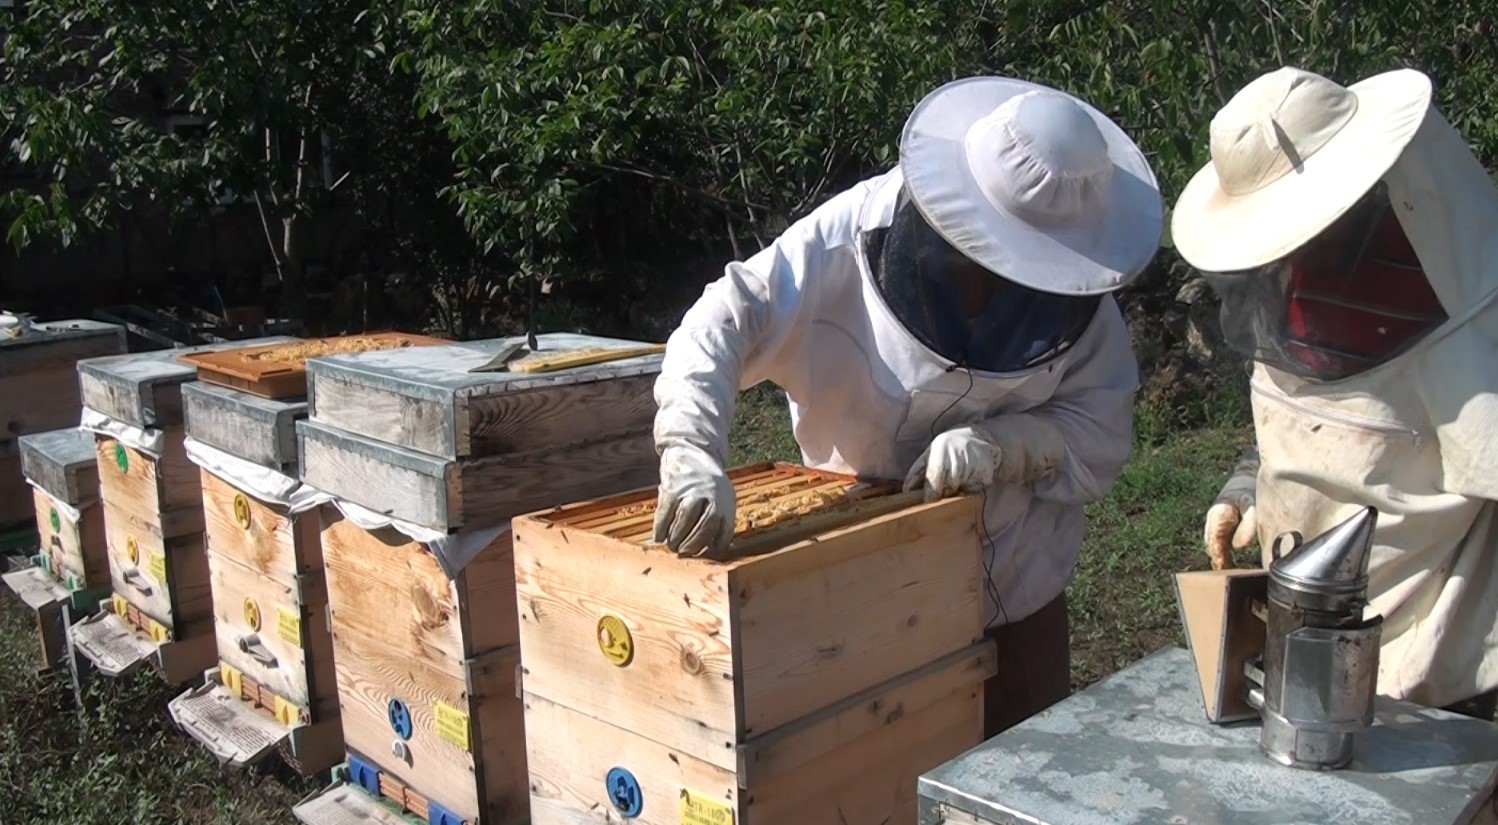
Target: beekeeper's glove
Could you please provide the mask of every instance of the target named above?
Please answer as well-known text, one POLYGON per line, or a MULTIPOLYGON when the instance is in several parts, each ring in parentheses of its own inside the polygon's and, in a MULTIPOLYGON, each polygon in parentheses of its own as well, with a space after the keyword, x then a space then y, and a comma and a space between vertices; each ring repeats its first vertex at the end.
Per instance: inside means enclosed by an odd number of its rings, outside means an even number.
POLYGON ((1065 458, 1065 447, 1059 428, 1043 418, 1029 414, 1013 414, 962 426, 941 433, 913 464, 906 476, 904 490, 911 491, 924 486, 927 501, 957 494, 978 491, 996 482, 1027 483, 1038 481, 1056 472, 1065 458))
POLYGON ((689 444, 676 444, 665 449, 661 454, 659 494, 654 524, 654 541, 665 544, 680 555, 704 556, 715 559, 725 559, 734 532, 735 514, 735 491, 721 463, 707 452, 689 444))
POLYGON ((1249 546, 1257 538, 1257 525, 1255 499, 1257 473, 1259 468, 1259 457, 1256 448, 1245 453, 1236 466, 1233 473, 1206 514, 1203 535, 1205 546, 1214 570, 1231 569, 1234 565, 1231 551, 1249 546))

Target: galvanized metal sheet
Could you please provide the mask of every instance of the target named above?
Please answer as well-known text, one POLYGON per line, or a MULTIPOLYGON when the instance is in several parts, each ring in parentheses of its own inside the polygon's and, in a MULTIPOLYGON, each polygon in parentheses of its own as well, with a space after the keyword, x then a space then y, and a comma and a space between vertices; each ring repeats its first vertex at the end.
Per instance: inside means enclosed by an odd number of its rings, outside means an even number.
MULTIPOLYGON (((82 474, 97 476, 97 460, 94 435, 74 427, 21 436, 18 440, 23 474, 53 497, 76 507, 82 504, 76 490, 69 487, 70 479, 82 474)), ((96 482, 89 486, 96 488, 96 482)))
POLYGON ((70 637, 73 647, 106 676, 117 677, 130 672, 147 663, 158 651, 157 645, 141 637, 118 616, 112 612, 102 611, 82 620, 70 627, 70 637))
POLYGON ((410 821, 357 787, 338 781, 327 788, 313 793, 293 807, 293 814, 299 821, 308 825, 391 825, 410 825, 410 821))
POLYGON ((1259 726, 1255 723, 1216 727, 1205 720, 1190 655, 1180 647, 1162 650, 920 777, 920 825, 948 822, 1063 825, 1261 825, 1442 825, 1464 823, 1491 796, 1498 776, 1498 725, 1380 697, 1374 726, 1357 736, 1355 760, 1348 769, 1323 773, 1280 767, 1258 750, 1259 726))
POLYGON ((215 673, 205 677, 205 683, 174 698, 168 704, 169 712, 177 725, 201 744, 222 764, 240 768, 260 762, 279 743, 289 735, 289 730, 273 718, 242 701, 221 684, 215 673))

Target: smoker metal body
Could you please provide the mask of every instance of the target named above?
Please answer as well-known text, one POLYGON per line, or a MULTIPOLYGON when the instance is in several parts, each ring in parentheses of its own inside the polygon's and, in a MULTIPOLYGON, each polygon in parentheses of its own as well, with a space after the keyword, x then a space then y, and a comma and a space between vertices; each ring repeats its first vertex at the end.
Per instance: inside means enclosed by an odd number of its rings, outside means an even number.
POLYGON ((1264 654, 1244 667, 1250 683, 1248 701, 1262 716, 1260 751, 1280 765, 1315 770, 1337 770, 1352 761, 1354 735, 1372 725, 1383 617, 1364 618, 1363 610, 1367 603, 1367 569, 1377 511, 1366 507, 1352 517, 1304 545, 1292 533, 1277 541, 1269 574, 1264 654))

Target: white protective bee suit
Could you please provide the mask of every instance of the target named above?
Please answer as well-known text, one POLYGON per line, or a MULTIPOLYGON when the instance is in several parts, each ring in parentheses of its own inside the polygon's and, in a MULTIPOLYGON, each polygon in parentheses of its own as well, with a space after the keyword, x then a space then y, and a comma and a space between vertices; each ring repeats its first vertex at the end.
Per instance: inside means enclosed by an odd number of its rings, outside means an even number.
MULTIPOLYGON (((662 456, 662 537, 680 500, 696 496, 714 519, 697 533, 724 544, 733 527, 732 492, 724 478, 729 428, 738 391, 769 380, 787 391, 795 436, 807 466, 928 486, 932 496, 980 486, 985 492, 986 552, 997 597, 989 599, 987 620, 1017 622, 1058 598, 1070 580, 1084 534, 1084 504, 1104 497, 1129 455, 1137 369, 1121 314, 1109 293, 1142 271, 1158 247, 1163 211, 1153 174, 1134 144, 1104 116, 1066 94, 1006 78, 976 78, 949 84, 925 99, 906 126, 900 167, 837 194, 746 261, 731 263, 690 310, 670 338, 657 387, 656 441, 662 456), (927 220, 945 240, 990 271, 1030 287, 1081 298, 1067 306, 1087 308, 1072 337, 1043 354, 1023 353, 1035 366, 1001 373, 974 367, 960 354, 939 351, 947 327, 920 328, 899 297, 901 286, 883 281, 875 245, 892 245, 903 214, 927 220)), ((976 336, 1013 356, 1011 324, 1022 326, 1038 311, 979 318, 976 336)))
MULTIPOLYGON (((1258 457, 1243 462, 1209 516, 1206 538, 1221 542, 1239 526, 1236 544, 1245 545, 1255 531, 1267 566, 1274 537, 1290 531, 1314 537, 1368 505, 1379 511, 1369 576, 1370 609, 1385 616, 1377 691, 1387 696, 1443 707, 1498 687, 1498 304, 1498 191, 1459 133, 1430 103, 1430 81, 1415 71, 1390 72, 1346 88, 1300 70, 1283 69, 1257 80, 1213 121, 1215 174, 1203 173, 1177 204, 1174 237, 1187 261, 1208 272, 1240 271, 1288 251, 1327 223, 1314 213, 1331 198, 1350 204, 1368 187, 1387 192, 1387 202, 1439 304, 1440 315, 1388 358, 1327 381, 1301 374, 1258 351, 1251 381, 1258 457), (1210 178, 1236 174, 1230 140, 1263 140, 1253 124, 1279 130, 1276 141, 1298 156, 1284 176, 1303 175, 1306 191, 1274 193, 1270 182, 1261 203, 1236 209, 1210 178), (1284 230, 1257 234, 1255 211, 1280 223, 1284 230), (1256 235, 1265 248, 1254 251, 1233 240, 1235 232, 1256 235), (1327 118, 1340 109, 1358 114, 1327 118)), ((1224 298, 1224 327, 1243 323, 1245 304, 1224 298)), ((1420 317, 1403 298, 1404 310, 1385 313, 1391 327, 1420 317)))

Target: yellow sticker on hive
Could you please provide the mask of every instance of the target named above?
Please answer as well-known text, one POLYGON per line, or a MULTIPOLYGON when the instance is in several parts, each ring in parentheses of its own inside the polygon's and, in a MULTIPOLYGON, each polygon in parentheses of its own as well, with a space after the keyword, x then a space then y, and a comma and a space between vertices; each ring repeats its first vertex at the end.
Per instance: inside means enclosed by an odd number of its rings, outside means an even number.
POLYGON ((302 643, 301 626, 301 618, 299 613, 285 606, 277 606, 277 627, 278 635, 288 643, 300 647, 302 643))
POLYGON ((291 726, 300 722, 300 708, 277 695, 274 699, 274 717, 284 725, 291 726))
POLYGON ((139 550, 137 540, 132 536, 127 536, 126 541, 126 555, 130 562, 135 565, 139 565, 139 550))
POLYGON ((245 622, 252 630, 258 632, 261 627, 260 609, 257 602, 251 597, 245 597, 242 609, 245 622))
POLYGON ((150 553, 148 557, 148 573, 160 583, 166 583, 166 561, 164 553, 150 553))
POLYGON ((633 641, 629 629, 620 617, 610 614, 606 614, 597 621, 597 643, 605 658, 617 667, 626 667, 633 659, 633 641))
POLYGON ((221 662, 219 668, 220 681, 235 697, 240 698, 242 689, 242 673, 237 669, 226 663, 221 662))
POLYGON ((735 811, 731 805, 720 800, 698 794, 683 788, 680 792, 680 808, 679 821, 680 825, 732 825, 735 821, 735 811))
POLYGON ((440 701, 434 704, 436 730, 439 736, 450 743, 465 750, 469 750, 469 715, 440 701))
POLYGON ((128 613, 128 602, 124 597, 118 594, 112 594, 111 599, 111 603, 115 614, 120 617, 126 617, 128 613))

